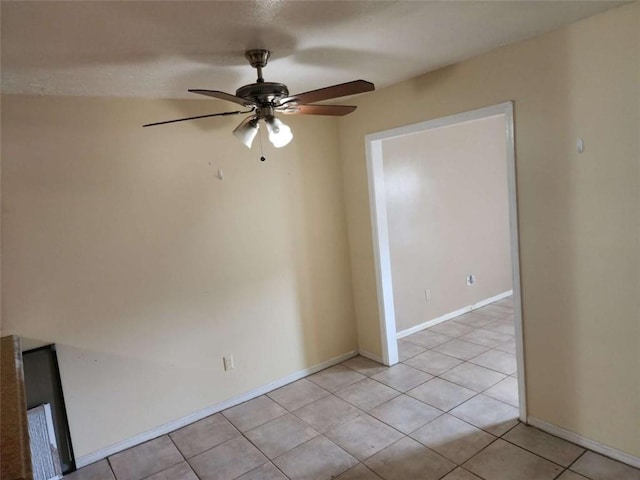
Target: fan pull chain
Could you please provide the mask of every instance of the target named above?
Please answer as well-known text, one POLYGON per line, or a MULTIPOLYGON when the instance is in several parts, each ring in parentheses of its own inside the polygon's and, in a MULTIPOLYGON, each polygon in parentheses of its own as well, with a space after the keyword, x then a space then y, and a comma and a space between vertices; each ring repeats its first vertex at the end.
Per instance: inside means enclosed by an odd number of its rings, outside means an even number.
POLYGON ((263 131, 259 130, 259 137, 261 154, 260 161, 264 162, 266 159, 264 156, 263 151, 262 136, 262 132, 263 131))

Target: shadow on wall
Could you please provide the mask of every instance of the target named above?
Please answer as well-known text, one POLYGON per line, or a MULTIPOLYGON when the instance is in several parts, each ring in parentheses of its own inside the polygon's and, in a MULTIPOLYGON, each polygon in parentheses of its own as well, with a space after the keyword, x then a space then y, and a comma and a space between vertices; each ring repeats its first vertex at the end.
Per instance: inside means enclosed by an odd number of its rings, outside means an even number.
MULTIPOLYGON (((294 231, 289 237, 291 250, 296 261, 295 274, 301 321, 301 339, 306 346, 305 355, 307 364, 330 344, 333 356, 343 353, 348 345, 356 347, 355 324, 351 325, 349 338, 336 337, 335 324, 343 321, 336 318, 332 312, 334 303, 348 305, 348 318, 350 322, 354 318, 351 285, 351 273, 348 252, 342 178, 326 175, 326 171, 341 170, 335 144, 327 139, 316 146, 318 158, 314 160, 305 155, 305 151, 314 141, 314 131, 298 130, 292 146, 298 150, 297 160, 289 165, 287 200, 293 218, 298 219, 292 227, 294 231), (314 170, 307 163, 318 161, 330 166, 330 170, 314 170), (327 196, 337 201, 329 203, 325 200, 327 196), (339 276, 334 278, 334 271, 339 271, 339 276), (328 242, 329 237, 335 240, 328 242)), ((324 119, 331 127, 336 134, 336 123, 331 119, 324 119)), ((305 122, 307 118, 298 118, 297 123, 305 122)))

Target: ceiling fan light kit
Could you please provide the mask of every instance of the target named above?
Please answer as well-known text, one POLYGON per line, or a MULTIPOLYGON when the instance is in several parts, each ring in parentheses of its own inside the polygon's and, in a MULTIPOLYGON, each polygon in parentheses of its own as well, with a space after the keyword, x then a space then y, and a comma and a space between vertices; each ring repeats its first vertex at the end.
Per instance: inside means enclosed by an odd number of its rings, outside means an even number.
POLYGON ((276 116, 276 112, 287 114, 296 114, 342 116, 354 111, 356 106, 334 105, 314 105, 315 102, 372 91, 375 89, 373 83, 362 80, 358 80, 290 96, 287 86, 281 83, 264 81, 262 70, 267 64, 270 54, 269 50, 256 49, 246 51, 245 55, 251 66, 257 70, 257 82, 238 88, 235 95, 213 90, 192 89, 188 91, 232 102, 248 108, 250 110, 224 112, 152 123, 143 125, 147 127, 211 117, 251 113, 233 131, 233 135, 250 149, 260 127, 260 120, 264 121, 270 142, 278 149, 290 143, 293 138, 292 130, 276 116))

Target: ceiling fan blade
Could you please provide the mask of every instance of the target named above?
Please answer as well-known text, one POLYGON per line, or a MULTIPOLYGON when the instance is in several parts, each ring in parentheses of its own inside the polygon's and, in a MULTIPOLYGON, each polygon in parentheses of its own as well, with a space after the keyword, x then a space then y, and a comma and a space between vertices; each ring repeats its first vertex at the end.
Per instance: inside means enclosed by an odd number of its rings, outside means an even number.
POLYGON ((304 104, 312 103, 324 100, 362 93, 375 90, 375 87, 373 83, 363 80, 356 80, 349 82, 331 86, 320 89, 293 95, 282 100, 281 104, 285 104, 291 102, 296 102, 304 104))
POLYGON ((253 109, 246 111, 234 111, 203 115, 183 118, 171 120, 152 123, 146 124, 142 127, 147 127, 160 125, 179 122, 192 120, 220 116, 225 116, 232 115, 249 113, 253 112, 253 109))
POLYGON ((188 89, 189 92, 208 96, 228 101, 242 105, 247 107, 252 106, 257 106, 256 103, 250 100, 220 91, 197 89, 188 89))
POLYGON ((277 108, 277 110, 285 114, 303 114, 320 115, 343 116, 348 114, 356 110, 357 106, 333 105, 302 105, 290 104, 277 108))

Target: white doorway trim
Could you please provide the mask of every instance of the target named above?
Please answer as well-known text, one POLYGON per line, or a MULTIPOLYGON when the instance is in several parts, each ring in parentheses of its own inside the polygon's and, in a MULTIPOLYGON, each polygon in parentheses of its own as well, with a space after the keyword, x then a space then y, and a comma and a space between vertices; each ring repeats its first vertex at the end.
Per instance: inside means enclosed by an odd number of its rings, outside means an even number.
POLYGON ((513 101, 500 104, 370 134, 365 137, 366 156, 376 276, 383 362, 388 366, 398 363, 397 336, 393 295, 393 290, 385 192, 382 143, 385 140, 437 128, 499 115, 505 115, 505 143, 507 158, 508 191, 514 310, 520 420, 527 422, 524 354, 521 297, 516 183, 515 170, 515 153, 513 111, 513 101))

